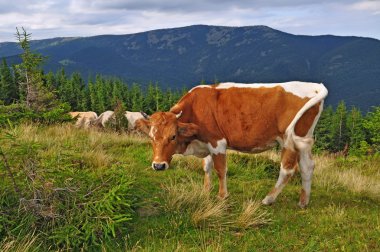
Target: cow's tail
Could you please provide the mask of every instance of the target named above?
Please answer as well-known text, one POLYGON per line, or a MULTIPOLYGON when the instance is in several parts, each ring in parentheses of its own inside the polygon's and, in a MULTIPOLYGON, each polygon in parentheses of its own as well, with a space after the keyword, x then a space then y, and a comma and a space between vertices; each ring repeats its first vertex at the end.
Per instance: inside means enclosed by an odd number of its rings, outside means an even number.
POLYGON ((296 148, 299 149, 303 149, 307 147, 311 147, 313 142, 312 134, 315 126, 323 109, 323 104, 324 100, 328 93, 327 88, 321 83, 318 90, 315 91, 319 92, 307 102, 305 104, 297 113, 292 121, 287 128, 285 134, 285 141, 284 146, 293 150, 296 148), (304 115, 304 113, 319 102, 321 103, 318 115, 317 115, 313 124, 310 130, 305 137, 300 137, 295 135, 295 127, 300 118, 304 115))

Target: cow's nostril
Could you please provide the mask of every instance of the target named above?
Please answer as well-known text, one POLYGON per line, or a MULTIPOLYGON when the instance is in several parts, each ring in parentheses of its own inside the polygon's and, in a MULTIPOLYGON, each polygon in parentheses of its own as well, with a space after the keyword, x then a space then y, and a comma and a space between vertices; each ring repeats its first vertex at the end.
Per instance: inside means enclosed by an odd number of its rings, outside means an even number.
POLYGON ((154 163, 153 166, 155 170, 164 170, 165 168, 165 163, 154 163))

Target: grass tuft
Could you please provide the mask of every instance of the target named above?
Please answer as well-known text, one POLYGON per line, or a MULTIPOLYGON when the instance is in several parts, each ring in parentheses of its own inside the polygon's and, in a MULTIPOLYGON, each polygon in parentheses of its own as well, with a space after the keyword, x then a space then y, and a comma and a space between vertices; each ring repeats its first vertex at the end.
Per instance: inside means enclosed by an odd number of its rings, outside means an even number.
POLYGON ((272 220, 268 211, 262 209, 262 205, 260 201, 249 199, 250 200, 244 202, 243 205, 241 213, 238 216, 234 224, 237 228, 242 229, 244 230, 252 227, 256 227, 264 225, 269 224, 272 220))
POLYGON ((227 208, 227 201, 225 200, 220 200, 218 199, 210 200, 211 199, 204 201, 195 209, 194 210, 191 217, 192 221, 195 226, 199 226, 212 225, 219 224, 219 223, 224 216, 226 212, 227 208))
POLYGON ((40 246, 40 245, 37 241, 38 236, 33 234, 24 236, 24 237, 18 239, 6 238, 4 239, 0 245, 0 251, 5 252, 23 252, 27 251, 29 252, 38 251, 40 246))

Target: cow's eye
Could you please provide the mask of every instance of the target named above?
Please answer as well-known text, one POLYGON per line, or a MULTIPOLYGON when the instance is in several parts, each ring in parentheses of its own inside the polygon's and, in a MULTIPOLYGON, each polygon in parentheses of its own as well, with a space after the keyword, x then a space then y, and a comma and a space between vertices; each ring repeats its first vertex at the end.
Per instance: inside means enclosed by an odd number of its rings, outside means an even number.
POLYGON ((176 135, 174 135, 169 139, 172 141, 174 141, 176 139, 176 135))

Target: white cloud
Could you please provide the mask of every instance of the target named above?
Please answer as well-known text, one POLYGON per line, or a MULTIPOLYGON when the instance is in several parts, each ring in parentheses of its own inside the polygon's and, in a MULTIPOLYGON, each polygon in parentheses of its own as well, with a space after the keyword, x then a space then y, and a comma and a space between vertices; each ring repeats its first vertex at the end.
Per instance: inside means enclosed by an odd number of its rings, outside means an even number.
POLYGON ((377 27, 380 23, 380 1, 358 0, 321 0, 317 2, 313 0, 239 0, 235 1, 223 0, 116 0, 36 0, 32 1, 24 0, 9 2, 9 0, 0 0, 0 41, 14 41, 15 27, 24 26, 34 39, 68 36, 89 36, 103 34, 126 34, 162 28, 168 28, 200 24, 235 26, 266 25, 286 32, 309 35, 326 34, 363 36, 380 38, 380 31, 377 27))

